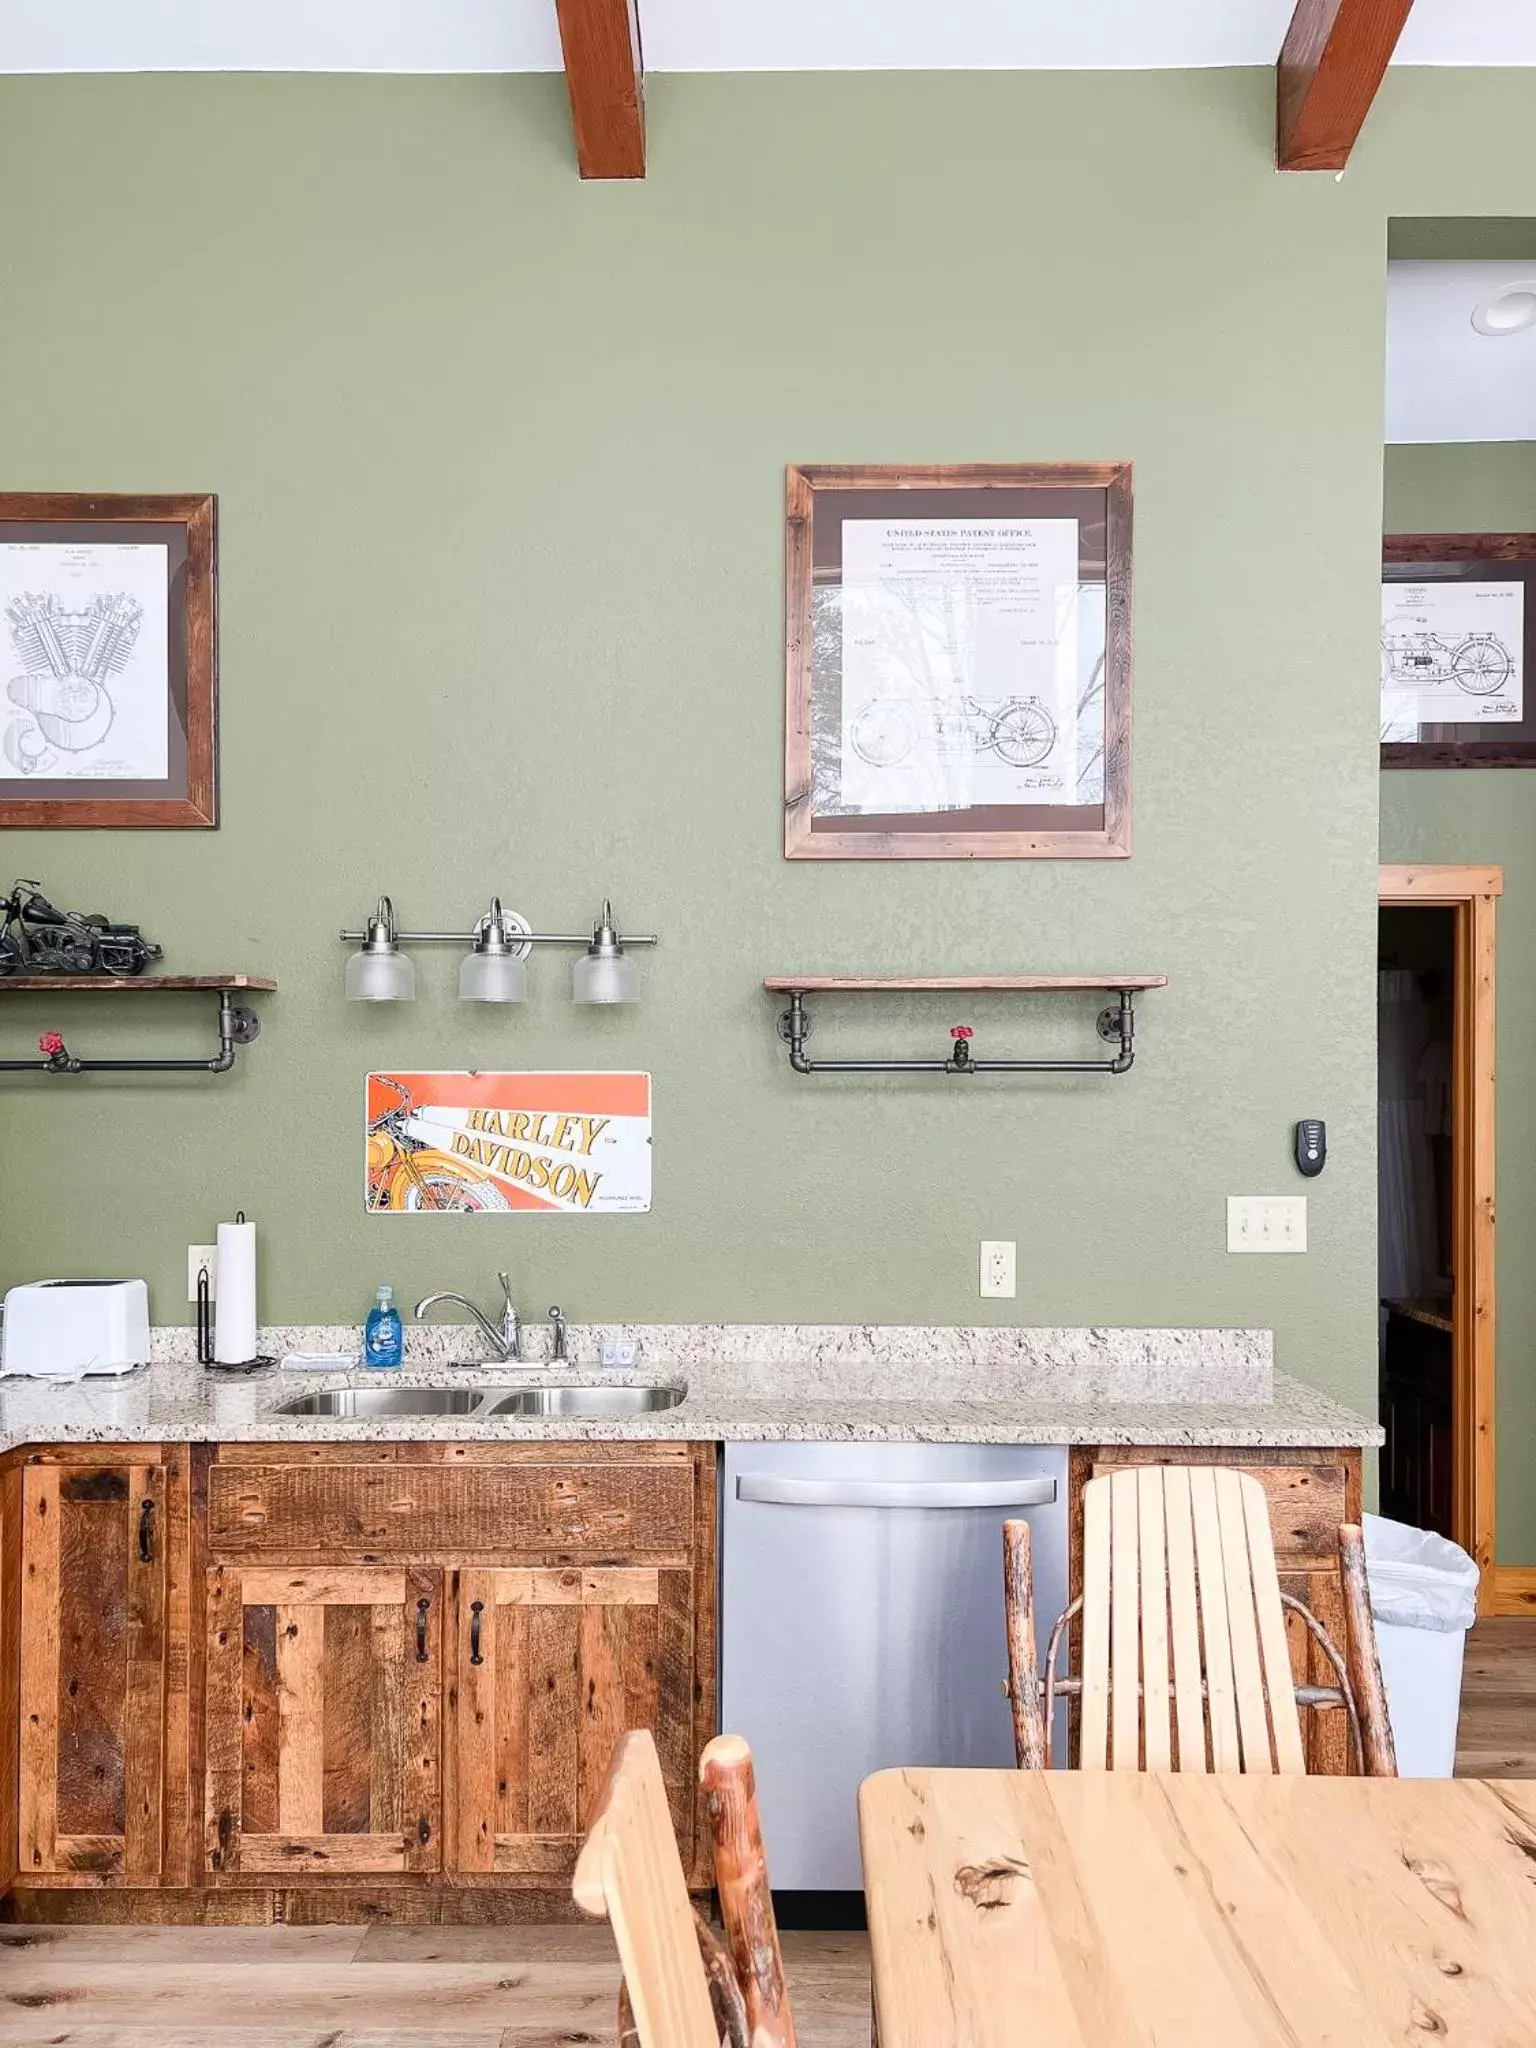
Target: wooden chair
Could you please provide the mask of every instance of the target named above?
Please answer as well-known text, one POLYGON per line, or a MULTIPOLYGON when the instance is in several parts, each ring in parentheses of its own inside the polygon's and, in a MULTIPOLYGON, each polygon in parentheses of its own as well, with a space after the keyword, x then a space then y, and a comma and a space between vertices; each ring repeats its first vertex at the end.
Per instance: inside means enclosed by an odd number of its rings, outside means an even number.
POLYGON ((740 1738, 722 1736, 706 1748, 699 1769, 715 1839, 717 1877, 730 1954, 691 1905, 653 1736, 646 1730, 623 1735, 614 1753, 574 1875, 573 1896, 583 1912, 611 1922, 624 1973, 619 2004, 619 2048, 796 2048, 758 1819, 750 1751, 740 1738))
POLYGON ((1310 1609, 1280 1591, 1266 1497, 1254 1476, 1223 1467, 1144 1467, 1123 1469, 1088 1482, 1083 1493, 1083 1592, 1054 1624, 1042 1682, 1037 1664, 1028 1524, 1004 1524, 1004 1570, 1012 1710, 1019 1767, 1050 1767, 1056 1702, 1066 1696, 1079 1700, 1080 1767, 1301 1774, 1305 1767, 1299 1709, 1344 1709, 1355 1769, 1371 1776, 1396 1776, 1396 1765, 1369 1604, 1361 1531, 1348 1523, 1339 1532, 1347 1641, 1343 1657, 1310 1609), (1285 1615, 1295 1615, 1336 1675, 1334 1687, 1294 1682, 1285 1615), (1058 1666, 1066 1630, 1081 1617, 1081 1677, 1061 1678, 1058 1666))

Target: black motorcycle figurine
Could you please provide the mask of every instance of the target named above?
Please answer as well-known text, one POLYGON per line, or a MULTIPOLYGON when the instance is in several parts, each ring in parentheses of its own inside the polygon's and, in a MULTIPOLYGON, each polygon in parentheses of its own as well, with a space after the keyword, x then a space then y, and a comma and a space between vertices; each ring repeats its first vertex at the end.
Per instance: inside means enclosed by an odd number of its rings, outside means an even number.
POLYGON ((136 925, 112 922, 100 913, 73 913, 56 910, 32 880, 16 880, 8 897, 0 897, 0 978, 38 974, 132 977, 142 974, 149 965, 162 957, 162 947, 145 939, 136 925))

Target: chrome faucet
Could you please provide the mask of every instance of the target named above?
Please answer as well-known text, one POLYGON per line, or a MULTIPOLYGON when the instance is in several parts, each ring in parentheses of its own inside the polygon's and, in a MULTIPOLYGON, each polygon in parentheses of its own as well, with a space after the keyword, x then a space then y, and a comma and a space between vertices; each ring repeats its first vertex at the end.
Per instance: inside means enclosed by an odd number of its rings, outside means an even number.
POLYGON ((553 1342, 551 1360, 555 1363, 567 1363, 568 1359, 566 1318, 559 1306, 551 1306, 548 1312, 548 1317, 553 1329, 553 1342))
POLYGON ((521 1332, 518 1312, 512 1300, 508 1275, 501 1271, 497 1276, 503 1292, 503 1305, 498 1324, 494 1327, 475 1305, 462 1294, 452 1291, 443 1291, 429 1295, 417 1303, 414 1310, 414 1320, 424 1320, 429 1310, 439 1303, 452 1302, 464 1309, 479 1326, 495 1349, 497 1363, 521 1362, 521 1332))

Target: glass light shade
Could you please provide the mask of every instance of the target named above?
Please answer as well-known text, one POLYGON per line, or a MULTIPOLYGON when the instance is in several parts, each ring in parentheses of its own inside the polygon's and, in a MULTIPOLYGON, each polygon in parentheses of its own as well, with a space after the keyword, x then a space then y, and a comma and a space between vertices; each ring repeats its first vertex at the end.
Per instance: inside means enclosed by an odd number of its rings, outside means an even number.
POLYGON ((414 965, 410 958, 393 950, 365 950, 353 954, 347 961, 345 973, 345 995, 348 1000, 385 1002, 414 1000, 416 992, 416 978, 414 965))
POLYGON ((639 1001, 639 975, 634 962, 622 952, 613 952, 590 952, 577 958, 573 965, 572 980, 572 999, 579 1004, 610 1004, 639 1001))
POLYGON ((467 954, 461 964, 459 978, 459 997, 461 1001, 487 1003, 521 1003, 527 994, 527 975, 525 962, 520 958, 504 953, 477 951, 467 954))

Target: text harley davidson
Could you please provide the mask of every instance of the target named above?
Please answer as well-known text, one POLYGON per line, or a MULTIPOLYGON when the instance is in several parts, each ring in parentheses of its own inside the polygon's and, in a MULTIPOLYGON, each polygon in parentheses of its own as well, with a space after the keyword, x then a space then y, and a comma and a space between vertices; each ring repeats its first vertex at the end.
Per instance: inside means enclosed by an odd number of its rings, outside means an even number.
POLYGON ((556 1162, 521 1149, 528 1144, 587 1157, 611 1118, 487 1108, 470 1110, 467 1129, 453 1134, 451 1151, 504 1178, 589 1207, 603 1177, 602 1172, 573 1165, 570 1161, 556 1162))

